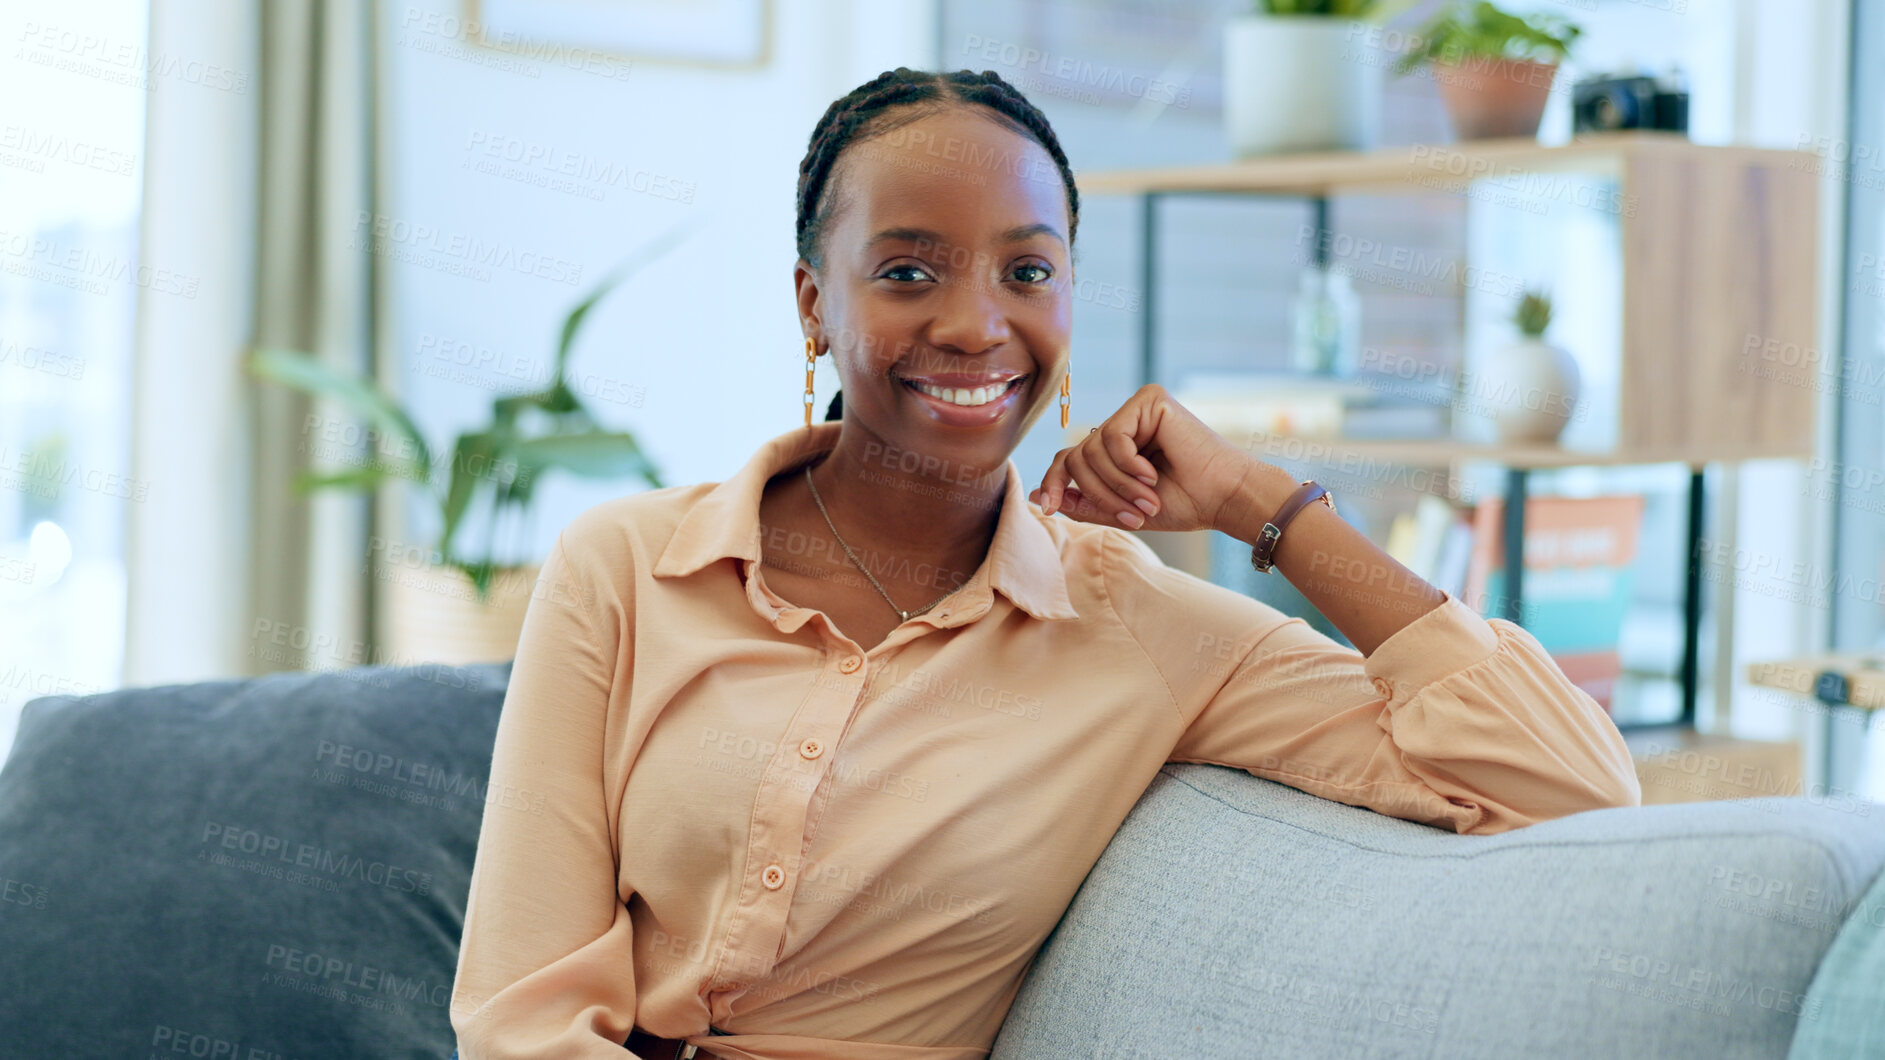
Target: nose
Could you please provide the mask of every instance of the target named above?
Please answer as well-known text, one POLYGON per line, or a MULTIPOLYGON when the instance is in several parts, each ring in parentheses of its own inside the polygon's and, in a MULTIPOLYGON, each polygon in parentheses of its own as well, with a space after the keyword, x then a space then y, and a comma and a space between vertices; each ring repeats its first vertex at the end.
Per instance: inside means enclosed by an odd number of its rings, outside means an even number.
POLYGON ((928 329, 928 342, 938 348, 968 355, 982 354, 1010 340, 1011 334, 1005 309, 993 291, 979 284, 962 282, 949 284, 928 329))

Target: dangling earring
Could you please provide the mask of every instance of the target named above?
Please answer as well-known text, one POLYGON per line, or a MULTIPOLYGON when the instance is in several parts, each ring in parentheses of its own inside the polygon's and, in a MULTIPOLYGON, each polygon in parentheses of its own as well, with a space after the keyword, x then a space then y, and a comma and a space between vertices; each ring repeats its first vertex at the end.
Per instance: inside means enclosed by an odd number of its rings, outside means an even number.
POLYGON ((812 422, 812 411, 814 400, 813 382, 815 361, 814 344, 811 338, 807 337, 805 341, 806 369, 804 399, 804 425, 809 428, 812 422))
POLYGON ((1064 375, 1059 397, 1060 413, 1060 425, 1063 429, 1068 426, 1070 401, 1070 366, 1068 372, 1064 375))

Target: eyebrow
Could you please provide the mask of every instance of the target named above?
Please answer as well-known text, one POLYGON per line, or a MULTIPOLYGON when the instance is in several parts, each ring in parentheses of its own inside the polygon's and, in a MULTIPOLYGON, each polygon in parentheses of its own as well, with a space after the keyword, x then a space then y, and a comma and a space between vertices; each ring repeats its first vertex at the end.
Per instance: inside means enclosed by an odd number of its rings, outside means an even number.
MULTIPOLYGON (((880 231, 867 242, 866 249, 887 241, 927 242, 938 243, 947 242, 940 234, 928 229, 909 227, 894 227, 880 231)), ((1050 235, 1065 245, 1065 239, 1053 225, 1042 223, 1015 226, 1001 233, 998 237, 999 241, 1006 243, 1022 242, 1036 235, 1050 235)))

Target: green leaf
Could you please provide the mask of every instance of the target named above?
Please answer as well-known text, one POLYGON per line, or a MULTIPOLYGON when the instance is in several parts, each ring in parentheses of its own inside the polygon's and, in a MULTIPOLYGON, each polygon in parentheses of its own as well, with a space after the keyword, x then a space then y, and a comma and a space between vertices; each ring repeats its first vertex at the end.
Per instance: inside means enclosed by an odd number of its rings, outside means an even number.
POLYGON ((1533 338, 1540 337, 1549 325, 1553 311, 1552 301, 1548 293, 1541 290, 1526 289, 1523 293, 1514 313, 1514 321, 1523 335, 1533 338))
POLYGON ((1440 9, 1411 36, 1418 45, 1402 55, 1393 68, 1402 76, 1429 62, 1456 63, 1475 57, 1553 62, 1565 59, 1582 29, 1560 15, 1538 14, 1521 17, 1499 8, 1492 0, 1479 0, 1469 6, 1464 0, 1454 0, 1440 9))
POLYGON ((439 546, 440 552, 449 554, 453 537, 471 501, 479 482, 491 478, 488 469, 495 463, 499 445, 499 436, 488 431, 460 434, 455 447, 449 475, 449 483, 443 512, 444 523, 439 546))
POLYGON ((606 479, 637 475, 647 478, 652 472, 652 466, 630 434, 598 431, 578 434, 555 435, 518 441, 509 448, 520 468, 557 468, 582 477, 606 479))
POLYGON ((410 448, 412 466, 429 470, 430 456, 423 438, 407 413, 372 381, 337 371, 313 355, 300 351, 275 348, 254 348, 246 362, 248 369, 255 376, 338 402, 364 421, 376 432, 393 437, 410 448))
POLYGON ((469 561, 458 558, 448 558, 445 562, 449 566, 460 571, 472 582, 479 604, 488 602, 489 592, 495 571, 494 564, 488 560, 480 561, 469 561))
POLYGON ((298 473, 292 485, 298 494, 306 494, 317 490, 333 488, 361 491, 369 491, 390 480, 404 481, 409 477, 401 473, 407 469, 385 463, 374 463, 366 466, 337 472, 328 472, 305 470, 298 473))

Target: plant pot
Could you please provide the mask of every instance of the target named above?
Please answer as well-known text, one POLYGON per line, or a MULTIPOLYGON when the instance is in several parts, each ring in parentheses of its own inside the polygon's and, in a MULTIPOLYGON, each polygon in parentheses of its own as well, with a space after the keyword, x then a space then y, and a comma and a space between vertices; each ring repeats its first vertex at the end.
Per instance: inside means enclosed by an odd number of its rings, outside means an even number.
POLYGON ((1326 150, 1366 150, 1378 140, 1382 56, 1363 22, 1322 16, 1243 15, 1229 20, 1224 37, 1224 115, 1226 135, 1235 157, 1244 158, 1281 153, 1326 150))
POLYGON ((1491 418, 1497 440, 1502 443, 1555 443, 1573 414, 1580 387, 1580 376, 1576 361, 1567 351, 1538 339, 1523 338, 1493 352, 1486 360, 1467 398, 1481 406, 1491 418))
POLYGON ((1462 63, 1436 63, 1431 67, 1455 135, 1458 140, 1536 137, 1558 64, 1506 59, 1469 58, 1462 63))
POLYGON ((524 618, 540 571, 536 565, 500 568, 493 576, 487 598, 481 602, 469 577, 454 567, 406 564, 384 560, 375 562, 375 574, 383 584, 389 618, 384 646, 390 664, 499 662, 514 658, 524 618))

